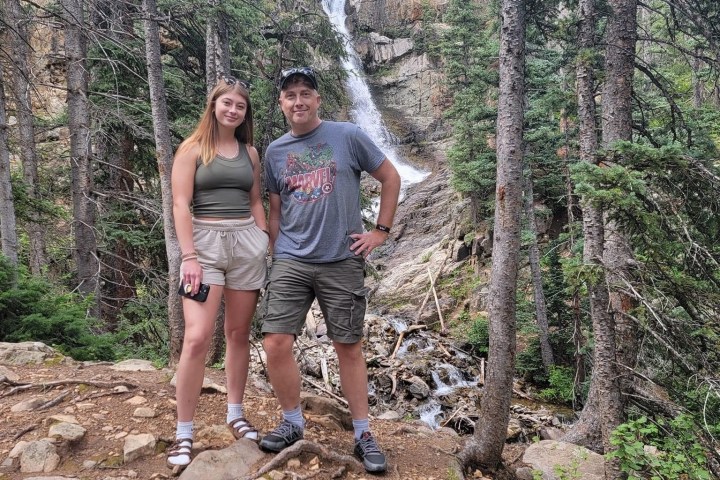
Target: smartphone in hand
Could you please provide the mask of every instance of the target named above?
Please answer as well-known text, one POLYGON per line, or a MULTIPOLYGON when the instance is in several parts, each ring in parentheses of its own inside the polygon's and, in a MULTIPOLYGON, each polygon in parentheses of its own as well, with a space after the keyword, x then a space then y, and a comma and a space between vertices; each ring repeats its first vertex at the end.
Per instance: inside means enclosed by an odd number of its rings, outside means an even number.
POLYGON ((209 292, 210 288, 210 284, 201 283, 198 293, 193 296, 191 290, 186 288, 186 285, 181 284, 178 291, 179 295, 196 301, 203 302, 207 299, 209 292))

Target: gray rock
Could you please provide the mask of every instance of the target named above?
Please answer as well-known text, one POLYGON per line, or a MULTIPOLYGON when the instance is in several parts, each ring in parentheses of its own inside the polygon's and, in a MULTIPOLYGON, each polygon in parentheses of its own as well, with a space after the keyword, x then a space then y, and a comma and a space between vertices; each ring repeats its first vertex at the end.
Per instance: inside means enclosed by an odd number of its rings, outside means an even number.
POLYGON ((74 423, 62 422, 51 426, 49 430, 48 436, 52 438, 61 438, 69 442, 76 442, 85 437, 86 429, 79 425, 74 423))
POLYGON ((146 360, 136 359, 129 359, 117 363, 109 367, 111 369, 117 371, 155 371, 157 370, 150 361, 146 360))
POLYGON ((32 398, 22 401, 16 404, 11 407, 11 412, 18 412, 31 411, 48 402, 47 398, 37 397, 32 397, 32 398))
POLYGON ((542 440, 558 440, 566 433, 562 429, 554 427, 546 426, 539 429, 539 435, 542 440))
POLYGON ((243 478, 251 473, 252 468, 264 455, 254 441, 242 439, 233 443, 230 447, 220 450, 208 450, 199 454, 180 476, 178 480, 203 480, 207 479, 220 480, 233 480, 239 478, 243 478))
POLYGON ((398 412, 392 410, 388 410, 379 416, 378 418, 384 420, 398 420, 402 417, 401 416, 398 412))
POLYGON ((43 422, 44 425, 52 425, 58 423, 68 423, 75 424, 79 425, 79 422, 75 416, 71 415, 61 414, 56 414, 58 415, 53 415, 44 419, 43 422))
POLYGON ((48 346, 40 342, 30 342, 12 343, 0 342, 0 363, 7 365, 16 365, 39 364, 56 357, 63 357, 60 353, 48 346))
MULTIPOLYGON (((223 386, 215 383, 210 379, 208 377, 204 377, 203 380, 202 389, 205 391, 216 391, 220 393, 227 393, 227 389, 223 386)), ((174 387, 176 386, 177 377, 175 373, 170 381, 170 385, 174 387)))
POLYGON ((518 420, 514 418, 510 418, 507 429, 507 440, 513 440, 520 436, 523 431, 522 426, 518 420))
POLYGON ((124 456, 124 463, 126 464, 138 458, 154 454, 156 439, 152 434, 139 434, 137 435, 128 435, 125 439, 123 450, 124 456))
POLYGON ((147 418, 153 418, 157 416, 155 409, 148 407, 139 407, 134 411, 133 415, 134 417, 147 418))
POLYGON ((430 388, 427 383, 417 376, 413 376, 406 380, 409 384, 407 387, 407 391, 411 393, 415 398, 419 399, 423 399, 427 398, 430 394, 430 388))
POLYGON ((542 480, 561 480, 557 470, 564 473, 564 478, 580 478, 584 480, 605 480, 604 457, 583 447, 569 443, 550 440, 543 440, 528 447, 523 456, 522 461, 533 469, 542 472, 542 480))
POLYGON ((23 473, 50 472, 56 469, 60 462, 60 457, 57 452, 56 447, 49 439, 43 439, 42 440, 30 442, 20 456, 20 471, 23 473))
POLYGON ((18 458, 27 447, 28 446, 30 442, 26 441, 19 441, 13 448, 8 455, 8 457, 14 459, 14 458, 18 458))

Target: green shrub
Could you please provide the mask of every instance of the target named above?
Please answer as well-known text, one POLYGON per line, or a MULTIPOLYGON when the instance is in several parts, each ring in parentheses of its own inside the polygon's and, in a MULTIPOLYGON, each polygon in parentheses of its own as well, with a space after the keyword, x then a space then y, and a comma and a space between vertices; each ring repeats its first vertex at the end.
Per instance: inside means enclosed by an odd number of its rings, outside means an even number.
POLYGON ((473 319, 469 329, 467 339, 473 350, 478 353, 483 354, 487 354, 489 347, 489 328, 488 319, 484 316, 478 316, 473 319))
POLYGON ((113 336, 102 332, 98 320, 88 315, 88 307, 92 299, 82 297, 76 294, 59 292, 45 279, 31 276, 21 269, 17 273, 17 283, 12 285, 13 267, 6 261, 0 258, 0 341, 18 342, 23 341, 37 341, 42 342, 77 360, 113 360, 115 356, 114 348, 115 340, 113 336))
POLYGON ((539 396, 547 401, 566 404, 571 404, 574 398, 574 372, 572 368, 561 366, 551 366, 548 378, 549 387, 540 391, 539 396))
POLYGON ((611 443, 617 448, 606 457, 619 459, 621 471, 628 474, 628 480, 650 479, 655 480, 673 479, 700 480, 708 480, 712 478, 707 467, 707 460, 705 452, 695 435, 697 427, 690 416, 682 414, 674 419, 667 421, 661 418, 654 421, 644 416, 620 425, 611 435, 611 443), (657 452, 649 452, 646 446, 656 447, 657 452))

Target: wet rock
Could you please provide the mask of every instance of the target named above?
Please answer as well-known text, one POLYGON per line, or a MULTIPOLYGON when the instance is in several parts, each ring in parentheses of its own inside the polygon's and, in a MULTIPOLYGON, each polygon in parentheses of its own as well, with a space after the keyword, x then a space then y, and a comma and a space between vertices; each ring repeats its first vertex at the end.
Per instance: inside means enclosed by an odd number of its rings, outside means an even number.
POLYGON ((427 398, 430 394, 430 388, 427 383, 417 376, 414 376, 404 381, 410 383, 406 389, 413 397, 419 399, 423 399, 427 398))

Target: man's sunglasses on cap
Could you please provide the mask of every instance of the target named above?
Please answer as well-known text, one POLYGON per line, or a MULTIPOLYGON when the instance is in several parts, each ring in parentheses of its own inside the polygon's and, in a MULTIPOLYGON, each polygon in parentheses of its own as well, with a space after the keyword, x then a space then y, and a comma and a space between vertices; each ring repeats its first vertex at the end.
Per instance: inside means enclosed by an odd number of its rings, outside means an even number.
POLYGON ((307 78, 310 82, 314 90, 318 90, 318 84, 315 71, 310 67, 296 67, 287 69, 281 71, 280 84, 280 89, 282 89, 289 78, 294 75, 301 75, 307 78))
POLYGON ((241 85, 241 86, 247 90, 251 89, 250 88, 250 83, 246 81, 242 80, 240 80, 232 76, 226 75, 224 75, 219 78, 223 81, 228 85, 231 86, 235 85, 236 83, 241 85))

